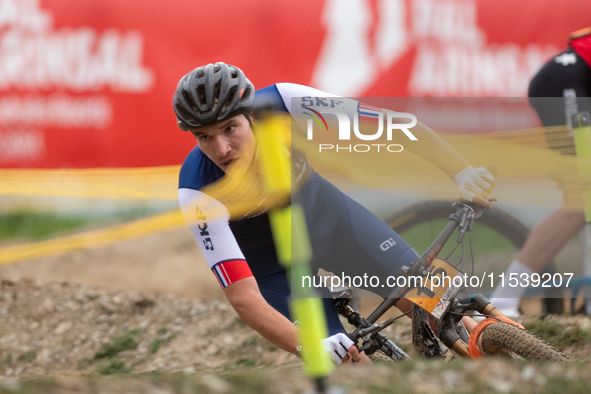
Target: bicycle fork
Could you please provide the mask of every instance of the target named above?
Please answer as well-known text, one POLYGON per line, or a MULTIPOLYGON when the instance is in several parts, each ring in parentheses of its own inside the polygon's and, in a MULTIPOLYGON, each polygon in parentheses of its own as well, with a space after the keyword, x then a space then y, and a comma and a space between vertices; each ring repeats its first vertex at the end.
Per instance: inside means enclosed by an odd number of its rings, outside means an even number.
MULTIPOLYGON (((463 310, 470 309, 474 310, 485 316, 507 319, 507 317, 491 304, 489 300, 481 294, 474 294, 470 299, 458 299, 456 304, 453 308, 457 308, 459 313, 463 310)), ((440 333, 440 339, 444 345, 462 357, 470 357, 470 353, 469 348, 463 339, 458 334, 456 330, 448 329, 440 333)), ((448 327, 454 327, 453 317, 449 315, 448 327)))
POLYGON ((392 359, 397 361, 402 360, 408 360, 411 358, 391 340, 378 332, 385 327, 378 325, 373 325, 370 323, 349 305, 350 299, 341 299, 337 300, 336 306, 338 313, 345 317, 350 324, 356 327, 355 331, 348 335, 356 344, 359 337, 364 341, 359 351, 363 351, 368 355, 373 354, 376 350, 380 350, 392 359))

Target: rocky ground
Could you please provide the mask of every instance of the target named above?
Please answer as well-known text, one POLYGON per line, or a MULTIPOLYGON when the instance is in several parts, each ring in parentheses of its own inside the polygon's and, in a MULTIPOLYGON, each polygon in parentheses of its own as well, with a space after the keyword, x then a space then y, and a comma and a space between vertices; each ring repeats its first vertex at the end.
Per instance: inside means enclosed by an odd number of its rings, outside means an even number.
MULTIPOLYGON (((295 356, 276 349, 244 324, 222 298, 214 279, 201 259, 196 246, 185 230, 175 230, 167 233, 94 249, 43 258, 0 268, 0 393, 205 393, 294 393, 312 389, 311 383, 295 356)), ((549 365, 491 359, 480 361, 417 361, 387 365, 379 363, 370 369, 361 367, 337 368, 330 381, 354 393, 410 392, 479 392, 589 392, 591 377, 588 360, 591 356, 591 320, 585 316, 557 317, 528 316, 522 320, 562 349, 574 361, 563 365, 549 365)), ((388 328, 387 334, 411 354, 409 321, 403 321, 388 328)))

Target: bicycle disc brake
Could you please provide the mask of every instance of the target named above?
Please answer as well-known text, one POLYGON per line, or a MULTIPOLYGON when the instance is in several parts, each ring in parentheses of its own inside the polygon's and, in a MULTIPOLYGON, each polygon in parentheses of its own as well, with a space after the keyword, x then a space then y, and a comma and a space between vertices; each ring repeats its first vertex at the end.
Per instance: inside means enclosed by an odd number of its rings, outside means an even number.
POLYGON ((444 357, 445 353, 439 343, 429 324, 429 313, 419 307, 414 307, 412 314, 412 341, 414 346, 418 349, 422 357, 444 357))

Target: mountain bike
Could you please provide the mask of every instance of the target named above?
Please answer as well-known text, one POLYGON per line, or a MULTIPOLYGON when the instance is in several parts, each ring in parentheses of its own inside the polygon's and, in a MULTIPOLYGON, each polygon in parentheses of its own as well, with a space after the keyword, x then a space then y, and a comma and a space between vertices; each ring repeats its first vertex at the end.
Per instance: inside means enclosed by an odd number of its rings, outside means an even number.
POLYGON ((422 357, 442 357, 447 354, 441 343, 455 356, 476 358, 485 355, 504 355, 542 361, 563 361, 568 359, 558 350, 506 317, 490 304, 487 298, 480 294, 475 294, 469 297, 459 297, 462 287, 451 282, 436 287, 430 286, 435 277, 442 278, 447 276, 452 278, 462 274, 460 270, 437 256, 457 228, 458 236, 456 247, 463 245, 466 237, 470 238, 474 223, 482 214, 482 209, 477 212, 471 203, 455 202, 452 206, 456 211, 449 216, 449 222, 426 251, 409 266, 403 266, 397 277, 413 278, 422 277, 424 281, 405 280, 403 285, 393 287, 389 296, 366 318, 351 307, 351 289, 343 288, 333 291, 337 310, 356 329, 348 334, 355 343, 362 342, 360 349, 369 355, 380 352, 393 360, 404 360, 410 357, 391 340, 380 332, 400 317, 391 318, 381 323, 376 323, 400 298, 410 299, 414 305, 408 314, 412 314, 412 343, 422 357), (479 312, 484 318, 469 335, 460 320, 472 311, 479 312), (431 321, 436 325, 438 335, 432 330, 431 321))
MULTIPOLYGON (((528 237, 529 229, 516 218, 498 208, 488 211, 484 211, 481 217, 474 223, 471 234, 472 238, 471 251, 478 264, 475 268, 474 275, 479 275, 483 272, 499 274, 505 271, 509 264, 517 255, 528 237)), ((424 201, 412 205, 388 215, 384 220, 389 226, 399 234, 417 250, 424 250, 445 225, 449 217, 454 211, 451 201, 424 201)), ((560 314, 564 313, 564 295, 562 289, 552 288, 534 294, 540 301, 540 308, 542 313, 560 314)), ((552 261, 540 274, 553 275, 558 272, 552 261)), ((460 258, 461 250, 456 250, 450 257, 451 259, 460 258)), ((442 252, 446 257, 451 250, 451 246, 447 245, 442 252)), ((482 288, 481 292, 485 293, 493 288, 482 288)))

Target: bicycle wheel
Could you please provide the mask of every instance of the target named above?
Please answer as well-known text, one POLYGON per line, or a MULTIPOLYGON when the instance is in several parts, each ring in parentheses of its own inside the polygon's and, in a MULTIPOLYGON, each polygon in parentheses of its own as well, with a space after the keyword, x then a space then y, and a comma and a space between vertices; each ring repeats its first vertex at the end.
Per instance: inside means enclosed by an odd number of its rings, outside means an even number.
MULTIPOLYGON (((512 216, 496 208, 490 211, 484 211, 483 215, 475 221, 472 233, 472 247, 474 259, 474 267, 472 267, 469 246, 470 241, 468 233, 465 237, 466 251, 463 263, 457 266, 460 270, 470 275, 474 275, 485 279, 485 286, 481 287, 479 292, 485 293, 493 290, 490 279, 494 279, 493 284, 497 284, 499 280, 499 274, 503 273, 516 256, 523 245, 529 233, 528 228, 512 216)), ((448 201, 426 201, 409 206, 390 215, 384 220, 387 224, 404 238, 417 252, 422 253, 430 246, 448 222, 450 216, 455 210, 448 201)), ((560 290, 554 290, 552 294, 544 294, 541 308, 543 312, 561 314, 564 310, 564 302, 560 290)), ((459 262, 462 252, 461 245, 452 253, 451 252, 456 244, 456 237, 453 234, 438 256, 447 260, 454 265, 459 262)), ((551 273, 557 272, 552 262, 544 271, 551 273)))
POLYGON ((384 353, 380 351, 377 351, 367 357, 375 364, 378 363, 392 363, 399 360, 394 360, 390 357, 388 356, 384 353))
POLYGON ((505 349, 527 359, 537 361, 546 361, 559 362, 566 361, 569 359, 558 350, 540 338, 529 332, 511 324, 503 322, 497 322, 485 327, 482 332, 482 346, 485 354, 494 354, 500 350, 505 349))

